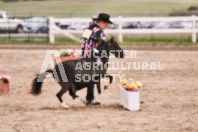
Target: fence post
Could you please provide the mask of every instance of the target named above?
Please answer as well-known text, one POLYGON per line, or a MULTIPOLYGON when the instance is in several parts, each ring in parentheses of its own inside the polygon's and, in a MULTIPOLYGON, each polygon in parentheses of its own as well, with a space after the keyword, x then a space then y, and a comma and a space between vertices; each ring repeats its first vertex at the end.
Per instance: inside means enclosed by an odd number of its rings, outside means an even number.
POLYGON ((118 31, 119 29, 118 37, 118 41, 121 43, 123 43, 123 39, 122 28, 122 20, 121 22, 122 17, 120 15, 118 18, 118 31))
POLYGON ((194 15, 192 15, 192 42, 195 43, 196 43, 197 39, 196 32, 196 16, 194 15))
POLYGON ((11 39, 11 35, 10 22, 10 18, 8 22, 9 28, 9 32, 8 30, 9 36, 9 44, 11 39))
POLYGON ((50 43, 54 43, 55 42, 55 38, 53 29, 54 25, 54 17, 49 17, 49 41, 50 43))

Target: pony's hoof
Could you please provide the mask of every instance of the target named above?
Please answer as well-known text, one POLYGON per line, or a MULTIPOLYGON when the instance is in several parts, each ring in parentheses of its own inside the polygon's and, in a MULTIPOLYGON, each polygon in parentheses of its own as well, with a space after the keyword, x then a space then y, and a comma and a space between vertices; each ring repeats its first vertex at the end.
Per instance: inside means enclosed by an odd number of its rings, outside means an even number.
POLYGON ((63 108, 69 109, 70 107, 64 102, 62 102, 61 105, 63 108))
POLYGON ((104 87, 104 90, 108 89, 108 86, 106 84, 104 87))

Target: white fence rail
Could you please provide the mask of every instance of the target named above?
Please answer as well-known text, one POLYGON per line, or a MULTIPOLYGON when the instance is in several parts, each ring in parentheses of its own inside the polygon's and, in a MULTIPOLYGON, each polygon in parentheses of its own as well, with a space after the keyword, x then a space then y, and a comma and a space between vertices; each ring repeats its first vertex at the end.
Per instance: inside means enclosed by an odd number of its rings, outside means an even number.
MULTIPOLYGON (((118 35, 118 38, 119 42, 123 43, 123 34, 143 34, 148 33, 157 34, 176 33, 174 34, 188 33, 192 35, 192 42, 195 43, 197 42, 197 38, 198 28, 196 28, 196 21, 198 21, 198 17, 193 15, 194 16, 175 17, 130 17, 132 18, 123 17, 111 18, 111 19, 114 23, 118 24, 118 28, 116 29, 108 29, 104 30, 105 34, 114 34, 118 35), (145 28, 139 29, 123 29, 122 26, 123 22, 144 22, 161 22, 184 21, 188 21, 192 22, 192 28, 190 29, 174 29, 176 28, 168 29, 149 29, 145 28)), ((49 39, 51 43, 54 43, 55 39, 55 34, 60 34, 60 33, 76 41, 78 41, 80 42, 81 40, 73 35, 71 34, 77 34, 75 33, 82 34, 83 32, 83 30, 62 30, 54 24, 56 23, 67 22, 90 22, 93 20, 90 18, 56 18, 50 17, 49 19, 50 23, 49 28, 50 26, 49 36, 50 38, 49 39)))

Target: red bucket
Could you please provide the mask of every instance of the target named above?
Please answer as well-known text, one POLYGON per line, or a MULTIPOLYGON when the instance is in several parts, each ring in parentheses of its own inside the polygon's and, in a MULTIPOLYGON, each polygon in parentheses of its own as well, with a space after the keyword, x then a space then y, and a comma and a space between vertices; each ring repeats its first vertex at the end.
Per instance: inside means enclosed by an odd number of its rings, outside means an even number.
POLYGON ((75 60, 80 59, 80 57, 66 56, 62 56, 60 57, 55 57, 54 60, 55 64, 57 64, 61 62, 71 60, 75 60), (60 59, 59 60, 59 58, 60 58, 60 59))
POLYGON ((9 82, 5 83, 2 81, 0 81, 0 92, 3 92, 4 94, 8 94, 9 90, 9 83, 7 83, 9 82))

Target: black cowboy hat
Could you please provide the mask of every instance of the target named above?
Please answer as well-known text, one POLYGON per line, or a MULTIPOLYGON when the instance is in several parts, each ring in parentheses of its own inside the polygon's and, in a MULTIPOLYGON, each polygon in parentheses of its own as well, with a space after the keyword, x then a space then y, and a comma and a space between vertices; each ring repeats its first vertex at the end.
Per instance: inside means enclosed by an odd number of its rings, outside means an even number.
POLYGON ((91 18, 94 20, 101 20, 107 22, 111 24, 112 24, 114 23, 109 20, 110 16, 110 15, 104 13, 100 13, 98 16, 98 18, 91 18))

